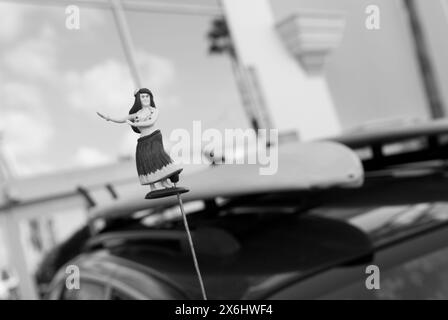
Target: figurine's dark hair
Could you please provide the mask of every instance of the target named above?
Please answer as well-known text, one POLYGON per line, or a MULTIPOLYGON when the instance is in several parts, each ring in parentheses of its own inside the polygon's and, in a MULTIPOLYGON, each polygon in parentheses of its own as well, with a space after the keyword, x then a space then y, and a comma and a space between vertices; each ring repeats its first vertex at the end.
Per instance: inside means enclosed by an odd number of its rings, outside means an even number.
MULTIPOLYGON (((128 114, 132 114, 137 112, 142 109, 141 103, 140 96, 141 93, 145 93, 149 94, 150 98, 150 106, 154 108, 156 108, 152 92, 148 89, 146 88, 142 88, 140 89, 134 93, 135 100, 133 105, 128 114)), ((137 133, 140 133, 140 130, 136 127, 131 126, 132 130, 137 133)))

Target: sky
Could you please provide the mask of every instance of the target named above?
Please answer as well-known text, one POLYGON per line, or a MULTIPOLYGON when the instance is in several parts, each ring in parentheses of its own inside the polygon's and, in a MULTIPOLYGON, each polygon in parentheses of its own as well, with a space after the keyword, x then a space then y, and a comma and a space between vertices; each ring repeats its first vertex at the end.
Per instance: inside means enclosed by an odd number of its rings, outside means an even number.
MULTIPOLYGON (((27 176, 82 167, 94 166, 117 161, 120 157, 134 156, 137 136, 127 125, 106 122, 96 115, 97 110, 117 118, 126 115, 133 102, 134 85, 123 53, 112 12, 80 6, 80 30, 70 30, 64 25, 67 17, 64 6, 56 6, 21 4, 0 1, 0 130, 3 134, 3 147, 18 176, 27 176)), ((200 120, 203 128, 248 128, 247 123, 233 76, 228 56, 209 56, 206 35, 213 17, 188 16, 152 13, 126 12, 138 62, 138 67, 144 85, 153 91, 156 104, 160 109, 158 124, 166 140, 171 130, 181 127, 191 131, 193 121, 200 120)), ((190 1, 194 4, 215 4, 211 1, 190 1)))
MULTIPOLYGON (((134 155, 138 136, 127 125, 105 122, 96 115, 96 110, 118 118, 127 114, 133 102, 134 87, 111 11, 80 7, 80 30, 67 30, 65 7, 17 3, 0 0, 0 130, 3 134, 4 150, 18 175, 23 176, 101 165, 134 155)), ((342 10, 346 16, 346 29, 341 43, 328 58, 324 72, 341 125, 345 130, 371 120, 405 116, 423 118, 427 116, 427 105, 414 52, 413 42, 401 1, 379 0, 271 0, 272 13, 277 21, 285 18, 300 9, 317 9, 342 10), (381 8, 381 29, 373 32, 365 28, 365 7, 373 2, 381 8)), ((215 128, 219 130, 249 127, 233 74, 229 57, 223 55, 209 56, 206 35, 211 25, 212 17, 191 16, 141 12, 126 12, 138 62, 138 66, 144 85, 153 91, 160 114, 158 124, 164 136, 164 142, 169 149, 168 135, 175 129, 182 128, 192 132, 193 121, 201 121, 202 129, 215 128)), ((426 35, 435 55, 433 62, 441 83, 448 76, 445 57, 448 45, 435 31, 426 35)), ((428 1, 419 1, 419 5, 431 16, 423 20, 426 27, 438 30, 447 26, 446 16, 436 16, 441 6, 429 7, 428 1)), ((166 0, 166 3, 217 5, 217 0, 166 0)), ((310 104, 305 101, 296 108, 308 108, 310 104)), ((448 105, 448 95, 445 91, 445 104, 448 105)))

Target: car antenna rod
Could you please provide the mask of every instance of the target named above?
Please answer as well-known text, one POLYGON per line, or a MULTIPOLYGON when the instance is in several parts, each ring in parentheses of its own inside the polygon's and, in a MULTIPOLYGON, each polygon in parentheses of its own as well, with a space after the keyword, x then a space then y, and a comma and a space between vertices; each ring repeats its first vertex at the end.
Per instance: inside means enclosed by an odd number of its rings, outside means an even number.
POLYGON ((179 205, 181 211, 184 224, 188 239, 190 248, 199 282, 202 294, 204 300, 207 300, 206 292, 205 289, 200 271, 199 265, 197 259, 195 252, 194 246, 191 235, 188 223, 185 212, 183 207, 183 203, 181 198, 180 193, 177 193, 177 197, 179 205))

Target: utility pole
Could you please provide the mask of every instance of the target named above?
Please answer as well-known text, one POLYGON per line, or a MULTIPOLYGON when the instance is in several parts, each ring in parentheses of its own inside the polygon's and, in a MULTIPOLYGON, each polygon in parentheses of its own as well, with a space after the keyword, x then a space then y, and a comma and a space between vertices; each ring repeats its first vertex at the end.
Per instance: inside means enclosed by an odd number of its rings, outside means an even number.
POLYGON ((418 14, 415 0, 404 0, 404 4, 408 12, 408 18, 414 42, 414 47, 416 52, 418 64, 426 95, 429 105, 432 118, 441 118, 445 116, 445 112, 442 101, 430 55, 422 24, 421 23, 418 14))
POLYGON ((138 71, 137 62, 136 60, 134 47, 131 35, 125 14, 122 5, 121 0, 110 0, 112 6, 112 10, 117 25, 118 31, 122 44, 128 65, 130 69, 134 84, 135 89, 138 89, 142 87, 142 80, 138 71))

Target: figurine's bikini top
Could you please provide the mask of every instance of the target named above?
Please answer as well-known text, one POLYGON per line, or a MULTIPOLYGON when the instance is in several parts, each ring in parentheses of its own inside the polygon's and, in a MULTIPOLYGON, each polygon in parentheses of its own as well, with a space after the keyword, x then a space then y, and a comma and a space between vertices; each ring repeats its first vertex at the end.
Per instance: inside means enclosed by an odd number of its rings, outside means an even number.
POLYGON ((137 117, 136 120, 137 121, 139 122, 149 120, 154 112, 151 107, 149 111, 148 108, 143 108, 137 112, 138 119, 137 117))

